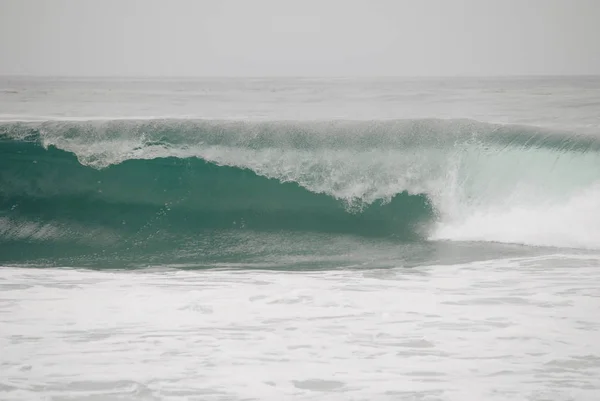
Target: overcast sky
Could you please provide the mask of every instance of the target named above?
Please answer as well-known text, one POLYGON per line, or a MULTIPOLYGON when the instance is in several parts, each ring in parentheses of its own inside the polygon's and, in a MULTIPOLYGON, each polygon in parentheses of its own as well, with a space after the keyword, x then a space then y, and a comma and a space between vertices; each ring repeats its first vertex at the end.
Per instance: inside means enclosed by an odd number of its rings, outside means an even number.
POLYGON ((0 74, 38 75, 133 76, 405 76, 572 74, 600 74, 600 0, 241 0, 138 0, 0 0, 0 74))

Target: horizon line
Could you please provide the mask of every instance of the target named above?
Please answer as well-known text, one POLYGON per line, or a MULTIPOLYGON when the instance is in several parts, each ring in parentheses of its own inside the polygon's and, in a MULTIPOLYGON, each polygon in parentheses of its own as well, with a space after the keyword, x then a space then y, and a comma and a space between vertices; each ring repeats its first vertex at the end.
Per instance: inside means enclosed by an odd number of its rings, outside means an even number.
POLYGON ((567 78, 600 77, 600 72, 593 74, 582 74, 578 73, 568 74, 515 74, 465 75, 460 74, 450 75, 82 75, 50 74, 8 74, 0 73, 0 77, 5 78, 38 78, 71 79, 163 79, 167 80, 186 79, 478 79, 501 78, 567 78))

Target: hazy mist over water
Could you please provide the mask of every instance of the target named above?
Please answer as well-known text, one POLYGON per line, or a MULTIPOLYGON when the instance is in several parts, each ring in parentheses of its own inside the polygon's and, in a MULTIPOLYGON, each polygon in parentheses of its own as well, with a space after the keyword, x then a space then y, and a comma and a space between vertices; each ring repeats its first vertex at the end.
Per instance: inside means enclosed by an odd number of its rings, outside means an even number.
POLYGON ((66 1, 0 0, 0 399, 5 400, 485 400, 597 400, 600 393, 600 297, 600 17, 600 2, 590 0, 464 1, 66 1))

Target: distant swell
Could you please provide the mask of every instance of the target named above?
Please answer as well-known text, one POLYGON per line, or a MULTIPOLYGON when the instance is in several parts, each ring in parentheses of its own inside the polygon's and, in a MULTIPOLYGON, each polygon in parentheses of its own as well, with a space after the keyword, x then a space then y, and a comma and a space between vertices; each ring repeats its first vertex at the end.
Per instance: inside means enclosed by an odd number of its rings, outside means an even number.
POLYGON ((507 242, 534 245, 600 249, 600 138, 528 127, 495 125, 466 120, 401 120, 385 121, 257 122, 194 120, 125 120, 113 121, 12 122, 0 125, 0 262, 109 252, 118 257, 121 251, 134 248, 156 251, 174 248, 197 237, 212 238, 216 232, 297 232, 384 238, 395 241, 450 240, 507 242))

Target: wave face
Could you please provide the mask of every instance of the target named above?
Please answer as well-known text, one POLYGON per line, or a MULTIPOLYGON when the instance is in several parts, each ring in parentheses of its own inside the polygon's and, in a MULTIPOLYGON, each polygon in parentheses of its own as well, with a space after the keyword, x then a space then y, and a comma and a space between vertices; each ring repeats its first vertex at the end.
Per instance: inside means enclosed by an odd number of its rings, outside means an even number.
POLYGON ((553 132, 534 127, 498 125, 460 120, 311 121, 116 120, 104 121, 13 122, 0 124, 0 261, 17 261, 66 255, 101 254, 121 255, 128 250, 163 252, 203 238, 203 255, 227 244, 227 233, 313 233, 321 235, 346 235, 402 241, 445 240, 506 242, 532 245, 600 249, 600 138, 565 132, 553 132))

